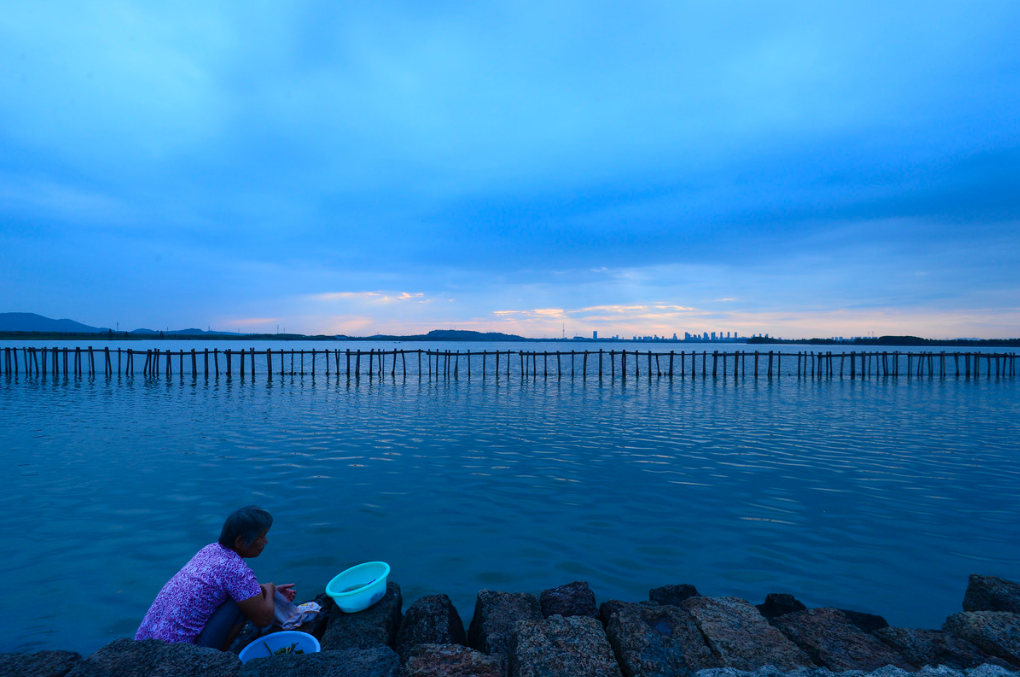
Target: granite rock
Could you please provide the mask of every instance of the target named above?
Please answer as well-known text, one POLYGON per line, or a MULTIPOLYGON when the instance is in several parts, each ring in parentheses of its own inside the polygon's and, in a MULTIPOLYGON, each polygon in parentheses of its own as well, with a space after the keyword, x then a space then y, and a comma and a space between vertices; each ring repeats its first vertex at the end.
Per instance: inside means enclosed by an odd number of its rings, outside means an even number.
POLYGON ((599 620, 584 616, 565 617, 555 614, 547 619, 535 621, 519 621, 510 636, 508 647, 508 677, 622 677, 620 669, 599 620))
POLYGON ((995 665, 989 664, 985 664, 966 671, 966 677, 1015 677, 1016 673, 1011 670, 995 665))
POLYGON ((34 653, 18 654, 0 654, 0 677, 63 677, 75 667, 82 659, 80 654, 67 651, 43 651, 34 653))
POLYGON ((889 625, 885 618, 879 615, 843 609, 839 609, 855 627, 856 626, 864 632, 870 633, 883 628, 888 628, 889 625))
POLYGON ((649 590, 649 600, 657 604, 666 605, 678 606, 685 600, 691 597, 701 596, 695 586, 687 584, 671 584, 653 589, 649 590))
POLYGON ((543 619, 540 602, 537 596, 527 593, 514 593, 486 590, 482 590, 478 593, 473 617, 468 632, 468 640, 469 646, 489 655, 497 654, 506 657, 508 643, 516 621, 539 621, 543 619))
POLYGON ((917 668, 925 666, 946 666, 960 670, 976 667, 985 663, 990 663, 1006 667, 1008 664, 986 653, 970 642, 947 632, 935 630, 895 628, 883 628, 875 631, 874 635, 903 657, 908 663, 917 668))
POLYGON ((788 613, 805 610, 807 607, 792 595, 785 593, 771 593, 767 595, 764 603, 759 605, 755 605, 759 612, 769 620, 788 613))
POLYGON ((344 613, 335 605, 330 612, 327 626, 320 642, 323 651, 332 651, 357 648, 362 649, 383 646, 393 647, 401 621, 402 598, 399 586, 393 582, 388 582, 386 593, 380 601, 367 609, 356 613, 344 613))
POLYGON ((167 643, 160 640, 144 640, 140 641, 124 638, 112 642, 81 661, 68 673, 68 677, 184 677, 192 675, 207 677, 236 677, 242 665, 235 654, 183 643, 167 643))
POLYGON ((567 584, 548 590, 543 591, 540 596, 540 602, 543 615, 547 618, 553 615, 570 616, 585 616, 598 619, 598 612, 594 594, 590 589, 587 582, 579 581, 567 584))
POLYGON ((773 620, 773 624, 802 649, 818 664, 834 671, 855 670, 871 671, 890 665, 903 669, 910 669, 910 664, 888 646, 875 637, 863 631, 851 622, 842 611, 831 608, 817 608, 783 615, 773 620))
POLYGON ((606 634, 625 677, 686 677, 701 669, 716 667, 722 665, 705 643, 704 638, 693 619, 688 613, 675 606, 669 605, 648 606, 624 602, 604 603, 602 609, 607 615, 606 634))
POLYGON ((401 677, 503 677, 503 670, 500 661, 468 647, 457 644, 419 644, 410 648, 406 653, 406 661, 402 667, 401 677))
POLYGON ((991 576, 971 575, 963 602, 963 611, 1000 611, 1020 614, 1020 584, 1003 579, 991 576))
POLYGON ((943 625, 943 629, 972 643, 982 650, 1007 662, 1015 669, 1020 668, 1020 614, 998 611, 979 611, 975 612, 962 612, 949 617, 943 625))
POLYGON ((300 655, 285 655, 254 659, 244 664, 237 677, 397 677, 399 668, 399 658, 390 647, 375 647, 365 649, 348 649, 337 651, 329 651, 300 655))
POLYGON ((724 666, 745 670, 753 670, 770 664, 784 670, 791 670, 800 666, 812 666, 812 661, 805 653, 771 625, 757 609, 745 600, 733 597, 692 597, 682 603, 681 608, 691 614, 711 650, 724 666))
POLYGON ((401 655, 413 646, 421 644, 457 644, 466 645, 467 641, 463 623, 450 598, 444 594, 421 597, 410 606, 405 614, 396 639, 396 649, 401 655))

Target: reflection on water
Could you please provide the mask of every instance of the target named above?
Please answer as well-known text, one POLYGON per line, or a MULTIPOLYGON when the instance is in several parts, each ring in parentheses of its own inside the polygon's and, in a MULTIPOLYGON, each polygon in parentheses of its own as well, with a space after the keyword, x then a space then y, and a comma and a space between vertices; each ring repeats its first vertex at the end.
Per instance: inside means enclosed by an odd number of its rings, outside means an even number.
POLYGON ((131 635, 160 586, 200 547, 216 539, 225 514, 237 506, 257 502, 276 516, 267 549, 252 565, 261 581, 297 582, 301 599, 313 597, 338 572, 362 561, 386 560, 408 603, 425 594, 447 592, 467 621, 479 588, 535 592, 574 580, 588 580, 599 599, 645 599, 650 586, 691 582, 707 595, 737 595, 759 603, 768 592, 791 592, 811 606, 834 605, 883 613, 895 626, 936 627, 959 607, 970 572, 1017 578, 1020 550, 1018 535, 1020 401, 1014 381, 876 379, 869 381, 561 381, 344 380, 290 376, 269 381, 118 378, 72 379, 0 378, 6 488, 0 495, 0 574, 15 585, 7 594, 0 651, 68 648, 88 653, 116 637, 131 635))

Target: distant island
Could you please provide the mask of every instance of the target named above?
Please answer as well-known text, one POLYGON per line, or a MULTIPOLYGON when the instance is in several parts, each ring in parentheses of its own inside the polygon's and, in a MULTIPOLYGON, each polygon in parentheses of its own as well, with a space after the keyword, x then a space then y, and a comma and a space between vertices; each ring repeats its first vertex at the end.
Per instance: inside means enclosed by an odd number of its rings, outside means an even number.
MULTIPOLYGON (((659 337, 613 338, 596 339, 585 337, 561 338, 530 338, 498 332, 480 332, 468 330, 433 330, 425 334, 407 335, 386 335, 382 334, 360 337, 341 335, 307 335, 291 333, 245 333, 213 331, 194 328, 161 331, 144 328, 125 331, 93 327, 68 319, 52 319, 34 313, 6 312, 0 314, 0 339, 45 340, 80 340, 91 338, 106 340, 217 340, 238 341, 375 341, 488 342, 645 343, 692 344, 715 343, 706 337, 690 336, 684 339, 659 337)), ((753 345, 789 344, 861 346, 1020 346, 1020 338, 1008 339, 984 339, 968 338, 946 339, 927 339, 914 336, 895 336, 840 338, 782 339, 765 335, 724 341, 728 343, 744 343, 753 345)))

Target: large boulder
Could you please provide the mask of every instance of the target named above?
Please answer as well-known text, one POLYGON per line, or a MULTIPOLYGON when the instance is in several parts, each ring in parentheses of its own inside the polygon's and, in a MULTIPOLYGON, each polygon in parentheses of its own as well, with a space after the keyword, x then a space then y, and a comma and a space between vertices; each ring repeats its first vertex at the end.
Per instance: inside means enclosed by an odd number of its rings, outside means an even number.
POLYGON ((673 605, 659 605, 651 606, 616 601, 601 605, 606 621, 606 635, 625 677, 689 677, 699 670, 721 666, 720 662, 707 646, 701 633, 693 619, 688 613, 673 605))
POLYGON ((0 654, 0 677, 64 677, 83 659, 79 653, 66 651, 44 651, 35 653, 19 654, 0 654))
POLYGON ((771 593, 767 595, 764 603, 759 605, 755 605, 759 612, 766 618, 770 620, 785 614, 805 610, 807 607, 792 595, 785 593, 771 593))
POLYGON ((450 598, 444 594, 421 597, 410 606, 404 616, 396 640, 397 651, 403 655, 405 651, 418 644, 457 644, 466 645, 467 641, 463 623, 450 598))
POLYGON ((1020 614, 991 611, 979 611, 977 612, 963 612, 950 616, 943 625, 943 630, 950 632, 972 643, 982 650, 1005 661, 1015 668, 1020 668, 1020 614))
POLYGON ((879 615, 844 609, 839 609, 846 617, 849 621, 864 632, 871 633, 883 628, 888 628, 889 625, 885 618, 879 615))
POLYGON ((499 660, 468 647, 457 644, 418 644, 406 651, 406 661, 402 668, 401 677, 503 677, 503 669, 499 660))
POLYGON ((590 589, 587 582, 577 581, 544 591, 540 594, 540 602, 543 615, 547 618, 553 615, 570 616, 585 616, 598 619, 598 611, 594 594, 590 589))
POLYGON ((1001 611, 1013 613, 1020 613, 1020 584, 992 576, 970 575, 963 602, 963 611, 1001 611))
POLYGON ((816 663, 833 671, 857 670, 872 671, 890 665, 905 669, 910 668, 910 664, 888 646, 875 637, 863 631, 851 622, 842 611, 831 608, 817 608, 783 615, 773 619, 772 623, 810 656, 816 663))
POLYGON ((243 665, 238 677, 397 677, 399 669, 399 658, 390 647, 374 647, 366 649, 348 649, 337 651, 329 651, 300 655, 285 655, 253 659, 243 665))
POLYGON ((68 673, 68 677, 184 677, 192 675, 206 677, 236 677, 241 667, 239 659, 232 653, 185 643, 167 643, 156 639, 138 641, 124 638, 115 641, 103 647, 80 662, 68 673))
POLYGON ((724 666, 753 671, 767 665, 772 665, 782 670, 792 670, 798 667, 812 665, 811 659, 799 648, 777 630, 747 601, 734 597, 692 597, 681 603, 681 608, 691 614, 708 645, 724 666))
POLYGON ((687 584, 671 584, 653 589, 649 590, 649 600, 656 604, 665 605, 678 606, 685 600, 691 597, 701 596, 695 586, 687 584))
POLYGON ((520 621, 516 624, 508 646, 508 677, 622 677, 619 667, 599 621, 585 616, 566 617, 555 615, 547 619, 535 621, 520 621))
POLYGON ((369 648, 383 646, 393 647, 401 620, 402 599, 400 589, 396 583, 388 582, 386 593, 380 601, 367 609, 356 613, 344 613, 339 608, 334 606, 329 615, 328 624, 320 642, 324 652, 356 648, 369 648))
POLYGON ((921 629, 883 628, 875 631, 874 635, 903 657, 908 663, 917 668, 942 665, 961 670, 974 668, 985 663, 1008 667, 1007 663, 986 653, 973 644, 955 635, 942 631, 921 629))
POLYGON ((488 655, 506 656, 509 639, 515 624, 519 621, 539 621, 543 619, 540 601, 535 595, 527 593, 514 593, 486 590, 482 590, 478 593, 473 617, 468 632, 468 645, 488 655))

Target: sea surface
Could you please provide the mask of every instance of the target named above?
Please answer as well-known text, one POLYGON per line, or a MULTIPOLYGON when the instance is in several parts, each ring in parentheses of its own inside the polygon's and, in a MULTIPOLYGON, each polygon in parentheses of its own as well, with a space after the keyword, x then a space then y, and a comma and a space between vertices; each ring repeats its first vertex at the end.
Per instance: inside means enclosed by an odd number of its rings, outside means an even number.
MULTIPOLYGON (((522 378, 516 361, 509 378, 460 367, 457 376, 364 376, 294 374, 218 377, 176 372, 171 375, 0 376, 0 464, 5 482, 0 497, 0 652, 68 649, 87 654, 118 637, 131 636, 160 587, 201 547, 216 540, 225 515, 240 505, 259 504, 276 517, 265 553, 249 562, 261 581, 297 584, 300 601, 314 597, 337 572, 362 561, 387 561, 408 605, 423 594, 447 593, 467 625, 479 589, 538 592, 576 580, 588 581, 598 600, 647 600, 648 589, 671 583, 691 583, 707 596, 735 595, 759 604, 769 592, 790 592, 809 606, 833 606, 882 614, 893 626, 935 628, 960 608, 969 573, 1020 579, 1020 381, 1016 377, 892 376, 797 378, 792 357, 773 378, 667 378, 642 368, 638 377, 598 379, 590 362, 587 378, 573 372, 522 378)), ((268 348, 557 350, 564 344, 363 344, 358 343, 91 342, 91 346, 141 349, 268 348)), ((748 349, 741 345, 709 345, 708 350, 748 349)), ((85 345, 50 341, 37 346, 85 345)))

